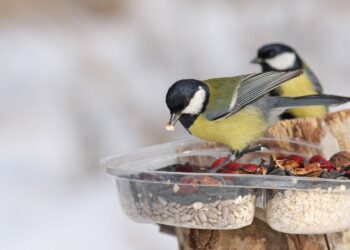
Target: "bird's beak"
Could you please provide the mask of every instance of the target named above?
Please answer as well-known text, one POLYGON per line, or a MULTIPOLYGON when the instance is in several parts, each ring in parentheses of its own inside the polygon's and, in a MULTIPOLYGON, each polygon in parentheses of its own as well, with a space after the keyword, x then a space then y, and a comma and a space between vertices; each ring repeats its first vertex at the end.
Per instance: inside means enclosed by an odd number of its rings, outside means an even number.
POLYGON ((167 125, 166 126, 166 130, 171 131, 175 130, 175 127, 174 126, 179 119, 181 115, 180 111, 179 113, 172 113, 169 121, 167 125))
POLYGON ((261 64, 263 61, 261 58, 258 57, 254 58, 252 61, 251 59, 251 63, 257 64, 261 64))

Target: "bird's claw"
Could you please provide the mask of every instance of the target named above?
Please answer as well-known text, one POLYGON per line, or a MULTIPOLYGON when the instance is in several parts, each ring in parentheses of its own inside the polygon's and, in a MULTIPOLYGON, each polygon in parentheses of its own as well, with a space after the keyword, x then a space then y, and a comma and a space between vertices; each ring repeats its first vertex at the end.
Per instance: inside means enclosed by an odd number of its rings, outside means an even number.
POLYGON ((249 153, 257 152, 262 151, 265 149, 271 149, 266 145, 262 144, 258 144, 253 146, 251 146, 253 147, 249 146, 245 148, 241 151, 237 151, 236 154, 236 159, 238 159, 249 153))
POLYGON ((231 151, 226 160, 214 168, 210 169, 209 172, 210 173, 215 173, 221 169, 223 167, 232 161, 240 158, 249 153, 255 152, 262 151, 265 149, 271 149, 266 145, 262 144, 258 144, 251 147, 252 146, 249 146, 245 148, 241 151, 231 151))
POLYGON ((221 169, 223 167, 229 163, 233 160, 236 159, 236 153, 235 151, 231 151, 226 160, 214 168, 212 168, 207 172, 211 173, 215 173, 221 169))

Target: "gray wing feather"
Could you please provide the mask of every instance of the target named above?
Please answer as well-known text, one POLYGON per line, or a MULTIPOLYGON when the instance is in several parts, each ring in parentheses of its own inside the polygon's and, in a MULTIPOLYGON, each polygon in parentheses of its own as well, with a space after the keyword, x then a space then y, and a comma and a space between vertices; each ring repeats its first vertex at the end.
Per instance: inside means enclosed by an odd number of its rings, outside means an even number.
POLYGON ((248 75, 247 77, 243 78, 238 89, 238 92, 235 104, 234 105, 231 110, 221 115, 216 117, 214 120, 229 116, 234 114, 241 110, 242 108, 256 100, 266 94, 273 89, 277 87, 286 81, 295 77, 301 74, 303 70, 295 70, 297 71, 281 72, 273 72, 273 71, 257 74, 248 75))
POLYGON ((346 103, 350 101, 350 97, 339 96, 331 95, 307 95, 309 96, 291 97, 266 97, 266 100, 269 108, 289 108, 303 106, 311 106, 318 105, 333 106, 340 105, 346 103))

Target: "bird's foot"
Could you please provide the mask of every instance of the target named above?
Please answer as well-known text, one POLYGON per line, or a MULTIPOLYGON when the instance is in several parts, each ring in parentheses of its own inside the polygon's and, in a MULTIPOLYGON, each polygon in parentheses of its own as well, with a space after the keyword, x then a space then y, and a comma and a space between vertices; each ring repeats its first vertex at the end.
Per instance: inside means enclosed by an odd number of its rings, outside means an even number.
POLYGON ((236 151, 232 150, 231 150, 227 157, 228 158, 217 166, 213 168, 212 168, 207 172, 211 173, 215 173, 221 169, 223 167, 232 161, 236 159, 236 151))
POLYGON ((258 144, 253 146, 248 146, 241 151, 236 151, 235 155, 235 159, 238 159, 249 153, 264 151, 262 150, 267 149, 271 149, 266 145, 262 144, 258 144))
POLYGON ((266 145, 262 144, 258 144, 253 146, 248 146, 242 150, 240 151, 231 150, 226 160, 221 163, 217 166, 213 168, 208 171, 210 173, 215 173, 221 169, 223 167, 232 161, 236 160, 240 158, 249 153, 263 151, 264 149, 268 149, 270 148, 266 145))

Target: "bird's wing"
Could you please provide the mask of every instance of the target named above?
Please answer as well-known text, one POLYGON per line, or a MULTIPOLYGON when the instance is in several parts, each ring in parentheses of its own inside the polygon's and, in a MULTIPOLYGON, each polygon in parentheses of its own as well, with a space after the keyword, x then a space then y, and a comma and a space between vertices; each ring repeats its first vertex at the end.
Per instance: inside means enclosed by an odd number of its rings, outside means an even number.
POLYGON ((303 68, 304 71, 306 75, 310 80, 312 82, 315 89, 318 93, 322 93, 323 92, 323 88, 320 83, 318 79, 309 67, 304 63, 303 68))
POLYGON ((208 85, 210 93, 209 102, 204 113, 205 117, 210 120, 215 120, 219 116, 229 111, 234 103, 237 96, 237 90, 239 86, 240 81, 245 76, 236 76, 238 77, 219 78, 211 79, 203 81, 208 85))
POLYGON ((275 97, 275 96, 267 98, 267 103, 270 108, 288 108, 302 106, 312 106, 316 105, 335 106, 350 102, 350 97, 339 96, 331 95, 325 95, 322 94, 318 95, 311 95, 295 97, 275 97))
POLYGON ((210 100, 204 113, 207 119, 211 120, 215 120, 235 114, 247 105, 264 95, 284 82, 301 74, 303 70, 295 70, 297 71, 281 72, 275 72, 271 71, 262 73, 246 75, 232 78, 213 79, 205 81, 208 85, 210 90, 210 100))

